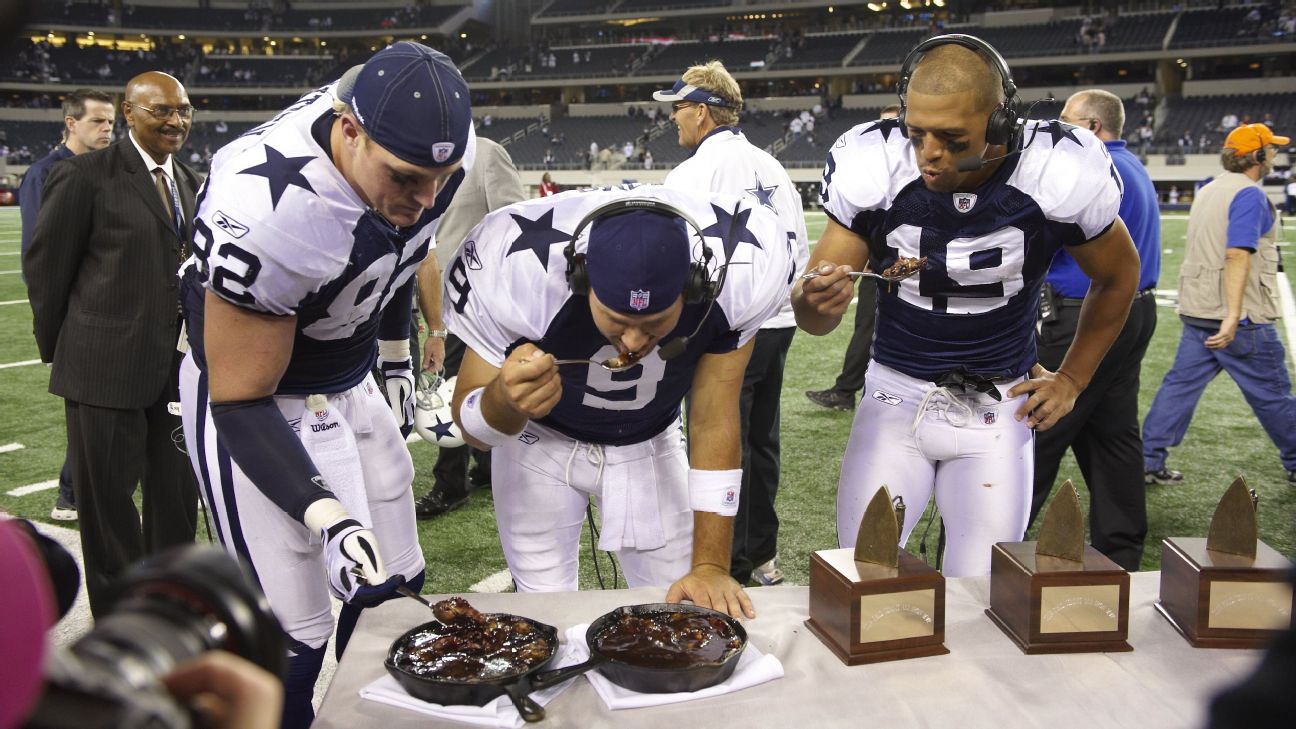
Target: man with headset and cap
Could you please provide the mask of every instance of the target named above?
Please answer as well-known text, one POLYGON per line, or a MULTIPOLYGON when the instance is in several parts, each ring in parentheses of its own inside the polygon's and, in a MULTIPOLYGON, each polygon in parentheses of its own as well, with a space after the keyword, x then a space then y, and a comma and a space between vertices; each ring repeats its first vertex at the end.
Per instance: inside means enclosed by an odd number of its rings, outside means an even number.
POLYGON ((1183 440, 1199 399, 1208 384, 1222 369, 1234 380, 1277 449, 1288 483, 1296 486, 1296 402, 1286 364, 1286 353, 1274 323, 1280 317, 1277 282, 1279 254, 1275 244, 1278 214, 1260 184, 1272 170, 1278 148, 1290 144, 1290 138, 1276 135, 1265 124, 1255 123, 1236 127, 1226 138, 1220 158, 1225 172, 1198 190, 1189 214, 1184 261, 1180 269, 1178 313, 1184 325, 1174 363, 1164 378, 1143 423, 1143 456, 1147 482, 1179 483, 1184 475, 1166 468, 1167 452, 1183 440))
POLYGON ((685 599, 735 615, 754 616, 749 599, 729 572, 732 523, 740 499, 739 393, 757 330, 786 300, 794 270, 785 232, 775 215, 751 198, 648 187, 598 189, 517 203, 489 214, 467 238, 445 272, 443 314, 449 329, 468 344, 453 402, 454 416, 471 445, 492 450, 495 511, 504 552, 518 591, 577 590, 579 535, 591 496, 601 512, 598 547, 618 554, 629 586, 667 586, 667 602, 685 599), (686 447, 680 423, 680 401, 692 391, 686 447))
POLYGON ((914 276, 878 286, 878 312, 873 357, 842 464, 837 503, 838 538, 843 547, 853 545, 866 504, 883 485, 907 504, 902 544, 916 526, 933 491, 948 533, 943 571, 948 576, 987 574, 994 542, 1020 540, 1025 530, 1032 493, 1032 428, 1047 429, 1068 412, 1121 329, 1136 290, 1139 269, 1136 251, 1118 214, 1120 183, 1105 146, 1089 132, 1057 121, 1022 121, 1009 69, 994 48, 971 36, 945 35, 922 42, 906 57, 898 87, 902 108, 899 119, 863 123, 840 137, 827 156, 821 195, 829 222, 808 263, 814 278, 799 280, 792 293, 798 324, 812 334, 823 335, 837 326, 853 295, 851 271, 883 272, 903 258, 918 270, 914 276), (1064 245, 1091 281, 1072 346, 1055 373, 1037 362, 1034 337, 1039 295, 1053 252, 1064 245))
POLYGON ((467 86, 449 57, 419 44, 399 41, 334 83, 316 90, 219 151, 198 202, 192 256, 182 268, 182 296, 190 350, 180 370, 185 443, 220 541, 252 569, 290 640, 283 727, 307 727, 313 719, 312 694, 333 625, 329 593, 345 602, 338 625, 338 653, 343 650, 362 608, 389 598, 401 583, 417 591, 424 580, 424 561, 417 537, 412 490, 413 467, 404 439, 413 422, 413 380, 408 338, 415 271, 429 252, 436 226, 472 160, 475 146, 467 86), (369 374, 376 358, 385 378, 385 394, 369 374))

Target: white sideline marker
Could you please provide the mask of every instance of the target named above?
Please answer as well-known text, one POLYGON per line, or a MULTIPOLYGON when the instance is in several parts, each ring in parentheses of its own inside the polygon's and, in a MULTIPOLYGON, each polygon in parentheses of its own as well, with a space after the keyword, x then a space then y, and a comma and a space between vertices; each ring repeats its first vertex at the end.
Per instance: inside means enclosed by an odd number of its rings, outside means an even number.
POLYGON ((40 359, 30 360, 10 363, 0 364, 0 369, 3 369, 40 364, 40 359))
POLYGON ((1286 333, 1288 356, 1292 363, 1296 366, 1296 298, 1294 298, 1291 284, 1287 275, 1284 271, 1278 275, 1278 283, 1280 306, 1286 333))
POLYGON ((20 450, 26 447, 19 443, 15 442, 7 444, 0 445, 0 453, 6 453, 20 450))
POLYGON ((493 574, 478 582, 469 587, 469 591, 477 593, 499 593, 503 592, 512 586, 512 579, 510 571, 506 569, 493 574))
POLYGON ((46 481, 16 488, 6 492, 7 496, 19 497, 45 490, 53 489, 58 487, 59 483, 57 479, 46 481))

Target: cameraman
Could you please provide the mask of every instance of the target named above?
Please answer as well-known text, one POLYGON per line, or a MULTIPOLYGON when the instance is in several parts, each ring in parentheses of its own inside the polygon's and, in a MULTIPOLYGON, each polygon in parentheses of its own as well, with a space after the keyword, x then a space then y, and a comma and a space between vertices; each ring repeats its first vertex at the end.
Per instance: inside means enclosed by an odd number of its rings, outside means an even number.
MULTIPOLYGON (((6 657, 0 664, 0 729, 12 729, 19 726, 58 726, 41 722, 38 701, 45 683, 39 669, 46 663, 46 631, 71 607, 81 577, 71 556, 54 541, 36 532, 27 521, 0 518, 0 583, 7 587, 0 595, 0 654, 6 657)), ((278 725, 283 697, 282 683, 276 676, 246 659, 214 649, 189 660, 161 679, 168 692, 198 718, 201 726, 216 729, 274 729, 278 725)))

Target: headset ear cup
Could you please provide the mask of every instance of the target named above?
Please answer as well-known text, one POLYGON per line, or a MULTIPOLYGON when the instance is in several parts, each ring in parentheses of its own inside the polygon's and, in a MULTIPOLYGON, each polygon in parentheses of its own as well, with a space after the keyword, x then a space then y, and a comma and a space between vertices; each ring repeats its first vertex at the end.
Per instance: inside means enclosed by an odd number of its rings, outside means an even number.
POLYGON ((707 274, 706 266, 702 263, 694 261, 689 267, 688 277, 683 292, 685 304, 696 304, 706 302, 711 296, 711 283, 707 274))
POLYGON ((574 295, 587 296, 589 291, 589 280, 585 265, 585 254, 571 253, 568 258, 567 273, 567 279, 570 289, 574 295))
POLYGON ((1262 164, 1266 161, 1267 157, 1267 150, 1262 147, 1256 151, 1255 158, 1258 164, 1262 164))

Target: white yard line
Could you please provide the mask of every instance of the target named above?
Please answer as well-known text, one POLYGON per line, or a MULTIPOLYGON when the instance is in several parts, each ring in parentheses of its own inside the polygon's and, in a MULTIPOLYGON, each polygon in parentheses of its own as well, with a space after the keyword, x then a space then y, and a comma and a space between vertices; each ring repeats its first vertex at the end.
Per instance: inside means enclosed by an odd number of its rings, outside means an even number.
POLYGON ((1296 368, 1296 300, 1293 296, 1292 286, 1287 275, 1284 271, 1278 275, 1278 285, 1281 311, 1286 335, 1288 357, 1296 368))
POLYGON ((21 270, 3 270, 5 271, 0 271, 0 275, 21 274, 21 270))
POLYGON ((499 572, 495 573, 476 583, 470 586, 469 591, 479 593, 498 593, 503 592, 512 586, 512 580, 511 573, 506 569, 499 572))
POLYGON ((35 365, 41 363, 39 359, 34 360, 30 360, 10 363, 0 364, 0 369, 4 369, 18 367, 35 365))
POLYGON ((21 300, 0 301, 0 305, 13 305, 27 303, 29 299, 19 299, 21 300))
POLYGON ((15 442, 2 445, 0 445, 0 453, 5 453, 12 452, 24 449, 26 446, 15 442))
POLYGON ((6 492, 6 496, 12 496, 16 497, 23 496, 41 491, 57 488, 60 482, 56 479, 52 480, 33 484, 16 488, 6 492))

